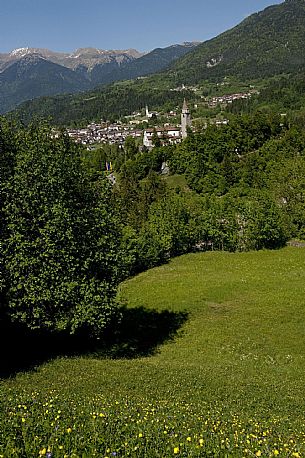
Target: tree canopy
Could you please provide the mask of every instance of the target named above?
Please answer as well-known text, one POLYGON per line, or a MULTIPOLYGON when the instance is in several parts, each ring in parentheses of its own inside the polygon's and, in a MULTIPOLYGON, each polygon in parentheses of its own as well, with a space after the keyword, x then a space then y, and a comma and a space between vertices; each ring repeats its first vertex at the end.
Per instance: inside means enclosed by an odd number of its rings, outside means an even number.
MULTIPOLYGON (((97 181, 92 181, 82 164, 81 150, 64 135, 54 135, 47 126, 41 125, 24 129, 19 127, 14 140, 14 164, 8 177, 7 167, 1 167, 2 198, 1 231, 3 248, 2 269, 6 284, 6 302, 9 315, 13 320, 24 323, 31 328, 46 328, 52 330, 68 330, 72 333, 81 328, 87 328, 94 331, 103 329, 110 320, 116 309, 116 288, 120 278, 120 230, 114 213, 110 205, 110 185, 107 179, 102 177, 97 181)), ((7 145, 3 150, 8 156, 12 152, 7 145)), ((3 154, 1 159, 7 164, 3 154)), ((3 143, 6 137, 2 133, 3 143)))

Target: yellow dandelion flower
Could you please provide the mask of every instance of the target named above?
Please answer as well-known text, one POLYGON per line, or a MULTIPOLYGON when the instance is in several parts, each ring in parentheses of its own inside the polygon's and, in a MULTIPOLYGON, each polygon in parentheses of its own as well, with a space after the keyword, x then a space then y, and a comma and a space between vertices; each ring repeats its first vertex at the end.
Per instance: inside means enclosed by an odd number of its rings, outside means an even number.
POLYGON ((69 427, 69 429, 68 427, 66 431, 68 432, 66 433, 71 433, 72 431, 73 430, 69 427))
POLYGON ((190 436, 188 436, 186 440, 189 442, 191 442, 191 440, 192 440, 190 436))
POLYGON ((200 446, 203 446, 204 442, 205 441, 201 438, 200 440, 199 438, 199 442, 200 446))
POLYGON ((255 456, 259 457, 262 456, 262 453, 259 449, 255 454, 255 456))
POLYGON ((39 456, 43 456, 46 455, 47 450, 45 449, 47 448, 44 448, 39 451, 39 456))
POLYGON ((175 447, 174 450, 174 454, 178 454, 180 450, 179 447, 175 447))
POLYGON ((292 455, 294 458, 300 458, 300 454, 297 452, 293 452, 292 455))
POLYGON ((279 452, 276 448, 273 452, 274 456, 278 456, 279 454, 279 452))
POLYGON ((142 438, 143 436, 142 432, 141 434, 140 432, 138 435, 139 438, 142 438))
POLYGON ((25 418, 22 418, 22 423, 23 423, 27 420, 25 418))

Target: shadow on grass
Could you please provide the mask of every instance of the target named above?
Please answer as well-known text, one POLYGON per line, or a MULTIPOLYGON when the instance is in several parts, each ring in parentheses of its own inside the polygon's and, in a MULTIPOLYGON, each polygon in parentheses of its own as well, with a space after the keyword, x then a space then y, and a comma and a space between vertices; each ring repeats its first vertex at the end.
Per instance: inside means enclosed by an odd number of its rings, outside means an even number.
POLYGON ((6 378, 14 375, 18 372, 30 370, 47 361, 57 357, 82 356, 118 359, 119 358, 134 358, 153 355, 163 343, 175 338, 180 328, 186 321, 189 315, 185 312, 157 311, 142 307, 133 309, 122 308, 120 321, 114 324, 99 338, 89 338, 86 334, 70 335, 64 333, 56 334, 44 331, 29 331, 23 327, 0 321, 0 378, 6 378))

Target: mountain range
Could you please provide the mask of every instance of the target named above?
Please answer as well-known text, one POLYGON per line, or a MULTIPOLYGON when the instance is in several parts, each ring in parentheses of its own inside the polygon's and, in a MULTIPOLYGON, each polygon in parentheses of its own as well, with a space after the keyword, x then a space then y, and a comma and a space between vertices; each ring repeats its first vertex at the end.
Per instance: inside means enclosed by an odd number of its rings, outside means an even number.
MULTIPOLYGON (((210 40, 196 46, 183 56, 174 60, 161 73, 128 83, 118 83, 81 94, 48 98, 27 103, 21 106, 18 112, 25 120, 34 115, 53 118, 54 123, 80 122, 89 119, 116 117, 128 114, 143 107, 147 102, 153 110, 168 103, 176 103, 179 98, 181 104, 184 96, 189 97, 187 93, 179 95, 174 89, 183 84, 187 86, 197 85, 203 87, 206 82, 222 83, 225 78, 232 76, 241 81, 265 80, 282 75, 301 75, 305 69, 305 0, 286 0, 282 3, 272 6, 250 16, 235 27, 210 40)), ((142 56, 129 64, 131 68, 148 57, 142 56)))
POLYGON ((0 71, 2 71, 13 63, 17 62, 24 57, 31 55, 37 55, 49 61, 74 70, 80 66, 84 66, 89 70, 98 64, 114 61, 118 63, 128 62, 130 60, 141 57, 145 53, 141 53, 134 49, 122 50, 104 50, 92 48, 81 48, 71 53, 57 52, 42 48, 32 48, 26 47, 24 48, 19 48, 15 49, 9 53, 4 53, 0 54, 0 71))
POLYGON ((115 81, 139 77, 160 71, 167 67, 173 60, 177 59, 193 49, 198 43, 186 43, 179 45, 173 45, 164 49, 158 48, 146 54, 141 53, 133 49, 123 50, 113 50, 109 51, 92 48, 81 48, 70 54, 54 52, 46 49, 32 48, 18 48, 7 54, 0 54, 0 113, 4 113, 16 107, 21 102, 43 96, 67 93, 73 93, 88 90, 99 85, 108 84, 115 81))

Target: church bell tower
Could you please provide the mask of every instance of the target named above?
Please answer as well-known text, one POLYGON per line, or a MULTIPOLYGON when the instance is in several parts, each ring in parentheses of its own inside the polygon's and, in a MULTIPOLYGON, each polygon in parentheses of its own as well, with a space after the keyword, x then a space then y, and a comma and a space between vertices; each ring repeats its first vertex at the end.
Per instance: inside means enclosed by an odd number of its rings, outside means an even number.
POLYGON ((191 119, 190 112, 187 105, 185 98, 184 101, 181 116, 181 133, 182 139, 183 139, 187 137, 187 127, 191 127, 191 119))

